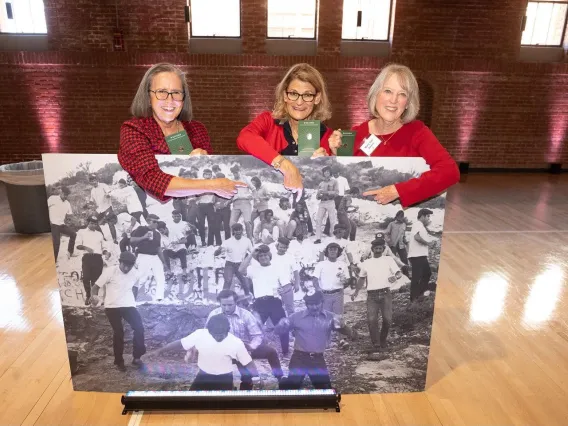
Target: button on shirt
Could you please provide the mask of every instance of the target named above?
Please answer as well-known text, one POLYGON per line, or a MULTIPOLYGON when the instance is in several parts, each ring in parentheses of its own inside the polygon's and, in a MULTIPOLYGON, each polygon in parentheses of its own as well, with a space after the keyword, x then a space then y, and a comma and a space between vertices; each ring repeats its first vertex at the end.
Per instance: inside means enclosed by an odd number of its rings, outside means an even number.
POLYGON ((70 204, 68 200, 63 201, 59 195, 54 195, 49 197, 48 202, 49 211, 50 219, 51 223, 55 225, 64 225, 66 215, 70 215, 73 214, 70 204))
POLYGON ((323 353, 328 346, 331 338, 331 331, 340 327, 340 322, 338 317, 329 311, 323 310, 315 316, 309 313, 310 312, 306 309, 294 313, 280 322, 279 326, 294 332, 295 339, 294 348, 300 351, 314 353, 323 353))
MULTIPOLYGON (((102 254, 103 249, 104 239, 103 234, 97 230, 92 231, 87 228, 78 230, 75 245, 78 246, 85 246, 92 249, 94 254, 102 254)), ((89 253, 86 250, 85 253, 89 253)))
POLYGON ((137 307, 134 295, 132 291, 133 287, 138 287, 141 278, 138 269, 134 267, 126 274, 120 270, 119 266, 112 266, 105 269, 95 284, 100 288, 106 287, 104 303, 105 308, 137 307))
MULTIPOLYGON (((238 306, 236 306, 234 313, 229 315, 225 314, 230 324, 230 332, 236 337, 242 340, 245 344, 249 345, 252 350, 256 349, 262 342, 263 334, 259 326, 257 321, 254 317, 251 312, 238 306)), ((212 316, 224 313, 223 312, 221 307, 212 310, 207 319, 206 324, 208 323, 212 316)))
POLYGON ((367 290, 377 290, 391 287, 393 285, 387 280, 400 270, 392 257, 383 255, 377 259, 373 257, 364 261, 361 265, 360 277, 367 277, 367 290))
POLYGON ((199 329, 186 337, 181 339, 181 344, 186 351, 194 347, 198 350, 198 367, 207 374, 218 375, 232 373, 233 369, 232 360, 236 360, 243 365, 249 364, 252 360, 242 341, 229 332, 227 337, 220 342, 216 341, 211 335, 207 329, 199 329))
POLYGON ((349 277, 347 265, 341 261, 332 262, 327 259, 316 264, 314 270, 314 277, 318 278, 319 285, 322 290, 330 291, 339 289, 343 289, 343 284, 349 277))
POLYGON ((110 193, 110 189, 108 185, 103 183, 98 183, 97 187, 94 187, 91 189, 90 198, 96 205, 96 211, 99 213, 106 211, 111 205, 111 201, 108 195, 110 193))
POLYGON ((253 247, 252 243, 249 238, 243 236, 238 240, 233 236, 226 240, 222 243, 222 247, 225 251, 226 256, 225 260, 234 263, 241 263, 244 259, 246 257, 247 251, 251 252, 253 251, 253 247))
POLYGON ((412 227, 410 238, 408 258, 417 257, 428 256, 428 245, 425 245, 419 242, 414 238, 417 233, 425 241, 429 242, 433 239, 429 235, 424 225, 421 221, 417 221, 412 227))

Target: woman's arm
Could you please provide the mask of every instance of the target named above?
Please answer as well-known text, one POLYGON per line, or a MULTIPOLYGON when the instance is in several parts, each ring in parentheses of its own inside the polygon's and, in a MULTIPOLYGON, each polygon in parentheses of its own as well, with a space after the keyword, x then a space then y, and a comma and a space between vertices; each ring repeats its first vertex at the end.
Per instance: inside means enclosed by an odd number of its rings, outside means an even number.
POLYGON ((266 140, 266 138, 270 129, 274 124, 274 120, 269 112, 267 111, 259 115, 250 123, 241 130, 236 140, 238 148, 270 165, 277 156, 279 156, 279 152, 266 140))
POLYGON ((434 196, 444 191, 459 181, 460 175, 459 170, 456 163, 445 148, 441 144, 428 127, 425 126, 413 136, 412 141, 416 146, 419 156, 425 159, 426 163, 430 166, 430 170, 423 173, 420 177, 411 179, 405 182, 394 184, 398 192, 402 206, 407 207, 434 196))

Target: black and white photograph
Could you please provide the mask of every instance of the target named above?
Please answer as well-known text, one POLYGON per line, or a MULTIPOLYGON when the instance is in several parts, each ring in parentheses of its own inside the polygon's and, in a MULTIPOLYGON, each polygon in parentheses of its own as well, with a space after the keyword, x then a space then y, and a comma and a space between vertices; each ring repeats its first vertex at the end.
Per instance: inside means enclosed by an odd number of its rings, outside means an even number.
POLYGON ((140 189, 120 165, 115 155, 43 154, 43 160, 55 259, 73 386, 77 391, 124 392, 132 390, 333 389, 346 394, 385 393, 423 391, 425 386, 446 202, 445 193, 406 209, 398 203, 382 205, 362 193, 417 177, 429 169, 423 158, 290 157, 303 177, 304 189, 300 196, 285 189, 281 173, 252 156, 157 156, 161 170, 176 176, 205 179, 224 177, 246 183, 231 200, 210 194, 160 201, 140 189))

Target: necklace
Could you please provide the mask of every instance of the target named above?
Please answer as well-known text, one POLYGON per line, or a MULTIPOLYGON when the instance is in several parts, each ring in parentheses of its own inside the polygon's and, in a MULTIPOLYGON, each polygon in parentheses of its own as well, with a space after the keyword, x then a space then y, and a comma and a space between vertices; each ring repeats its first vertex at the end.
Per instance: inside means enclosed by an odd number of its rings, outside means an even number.
POLYGON ((169 136, 180 131, 179 129, 180 123, 176 118, 175 129, 172 133, 170 133, 163 129, 163 133, 165 137, 169 136))
POLYGON ((382 135, 377 135, 381 140, 384 144, 385 145, 387 145, 388 141, 399 131, 402 126, 395 130, 385 141, 384 138, 383 139, 382 135))

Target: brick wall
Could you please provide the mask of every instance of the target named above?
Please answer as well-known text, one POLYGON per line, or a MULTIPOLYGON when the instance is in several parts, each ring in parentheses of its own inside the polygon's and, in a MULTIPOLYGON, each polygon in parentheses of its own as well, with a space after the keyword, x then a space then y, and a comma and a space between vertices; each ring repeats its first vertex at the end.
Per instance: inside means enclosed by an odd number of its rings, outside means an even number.
POLYGON ((4 124, 0 144, 0 163, 35 159, 43 152, 117 152, 120 124, 129 117, 128 109, 140 79, 148 66, 161 60, 175 63, 187 71, 196 118, 208 127, 217 153, 236 153, 235 138, 241 128, 261 111, 272 107, 274 87, 289 66, 300 61, 310 62, 320 69, 328 84, 334 114, 329 123, 332 127, 348 128, 367 119, 365 95, 380 67, 392 60, 411 66, 419 79, 423 107, 420 115, 458 161, 469 161, 473 167, 544 167, 548 161, 568 162, 568 63, 546 64, 521 63, 516 61, 520 34, 514 31, 516 16, 522 16, 524 5, 512 0, 495 4, 485 1, 478 9, 472 2, 397 0, 392 54, 390 58, 349 58, 339 56, 342 0, 320 0, 318 43, 318 55, 314 57, 272 56, 265 54, 266 4, 257 0, 241 0, 243 55, 196 55, 187 53, 187 27, 183 19, 184 0, 144 2, 119 0, 119 21, 125 36, 126 52, 112 52, 112 32, 116 25, 114 3, 89 0, 46 0, 49 37, 53 50, 46 52, 0 52, 0 118, 4 124), (451 28, 461 38, 450 37, 451 28), (494 17, 491 23, 479 17, 494 17), (441 28, 442 39, 433 27, 441 28), (496 24, 502 28, 498 32, 492 27, 496 24))

